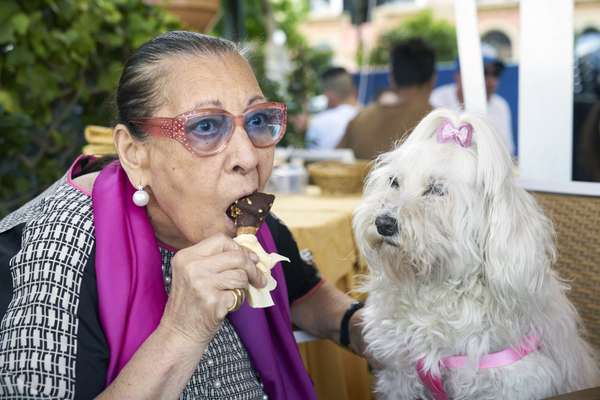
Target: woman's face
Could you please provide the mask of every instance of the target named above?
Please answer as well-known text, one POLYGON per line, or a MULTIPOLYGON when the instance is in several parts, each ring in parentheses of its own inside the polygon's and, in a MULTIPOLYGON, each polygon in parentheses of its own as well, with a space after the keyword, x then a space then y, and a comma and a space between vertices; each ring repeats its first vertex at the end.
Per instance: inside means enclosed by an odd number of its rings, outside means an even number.
MULTIPOLYGON (((169 244, 179 247, 190 245, 217 233, 224 233, 230 236, 235 236, 235 226, 226 214, 228 206, 241 197, 263 188, 271 172, 275 146, 260 149, 253 145, 243 128, 237 127, 223 152, 208 156, 200 157, 192 153, 177 141, 162 137, 149 137, 146 143, 148 162, 144 177, 152 197, 147 209, 158 237, 169 244)), ((208 107, 221 108, 235 115, 240 115, 250 106, 265 101, 252 70, 244 59, 237 55, 206 56, 174 57, 166 60, 162 66, 169 69, 162 90, 164 105, 154 113, 154 117, 172 117, 191 110, 208 107)))

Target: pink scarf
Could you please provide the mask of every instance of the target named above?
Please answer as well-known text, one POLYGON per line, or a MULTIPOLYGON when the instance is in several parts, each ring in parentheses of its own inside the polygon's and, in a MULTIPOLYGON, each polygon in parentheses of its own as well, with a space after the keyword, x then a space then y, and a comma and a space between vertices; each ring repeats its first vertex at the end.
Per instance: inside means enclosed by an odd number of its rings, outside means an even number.
MULTIPOLYGON (((100 320, 108 342, 110 355, 107 377, 107 385, 111 383, 144 341, 158 327, 167 300, 161 268, 161 258, 156 240, 145 209, 135 206, 131 199, 135 190, 118 162, 114 162, 104 168, 95 181, 92 196, 96 243, 96 270, 100 320)), ((292 333, 286 285, 281 264, 271 270, 278 287, 271 293, 276 306, 265 309, 252 309, 245 303, 240 310, 228 316, 249 354, 254 367, 259 374, 269 398, 295 400, 317 399, 312 384, 303 364, 292 333)), ((267 252, 278 251, 267 225, 263 224, 256 236, 267 252)))

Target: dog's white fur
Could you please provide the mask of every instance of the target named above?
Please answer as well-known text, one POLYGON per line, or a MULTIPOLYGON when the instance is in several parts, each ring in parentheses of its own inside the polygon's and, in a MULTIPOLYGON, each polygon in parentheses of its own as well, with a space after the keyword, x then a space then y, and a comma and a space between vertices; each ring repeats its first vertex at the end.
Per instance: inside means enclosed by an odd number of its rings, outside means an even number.
POLYGON ((376 374, 376 392, 384 399, 431 399, 417 376, 415 365, 418 359, 424 358, 425 369, 442 375, 445 388, 451 399, 539 399, 600 384, 598 367, 592 348, 581 338, 581 324, 577 312, 566 296, 568 286, 551 268, 556 256, 553 227, 533 198, 514 183, 512 162, 504 144, 486 122, 478 117, 439 109, 425 117, 402 145, 378 158, 366 182, 364 197, 354 216, 354 229, 358 244, 369 265, 369 273, 362 289, 368 293, 364 328, 368 349, 385 367, 376 374), (477 370, 478 361, 481 356, 519 344, 524 336, 537 333, 541 340, 541 349, 506 367, 477 370), (437 143, 435 131, 445 119, 457 126, 464 122, 473 125, 473 145, 467 149, 453 143, 437 143), (399 232, 390 238, 378 234, 374 221, 381 214, 397 219, 399 232), (452 369, 439 368, 440 358, 453 355, 468 355, 469 367, 452 369))

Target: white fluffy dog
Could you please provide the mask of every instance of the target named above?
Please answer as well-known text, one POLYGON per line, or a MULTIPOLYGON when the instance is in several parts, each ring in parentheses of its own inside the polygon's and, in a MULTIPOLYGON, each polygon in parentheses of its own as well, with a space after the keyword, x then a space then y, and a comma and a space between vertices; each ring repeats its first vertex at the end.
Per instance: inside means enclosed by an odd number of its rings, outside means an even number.
POLYGON ((556 256, 553 227, 532 197, 514 183, 512 162, 504 145, 486 122, 469 114, 460 116, 446 110, 436 110, 422 120, 405 142, 394 150, 380 156, 366 182, 364 198, 354 217, 354 229, 358 244, 369 265, 369 272, 363 289, 369 294, 365 310, 365 337, 370 351, 384 366, 376 375, 376 391, 383 399, 537 399, 598 385, 600 375, 592 349, 580 336, 581 325, 577 312, 565 295, 568 287, 551 268, 556 256))

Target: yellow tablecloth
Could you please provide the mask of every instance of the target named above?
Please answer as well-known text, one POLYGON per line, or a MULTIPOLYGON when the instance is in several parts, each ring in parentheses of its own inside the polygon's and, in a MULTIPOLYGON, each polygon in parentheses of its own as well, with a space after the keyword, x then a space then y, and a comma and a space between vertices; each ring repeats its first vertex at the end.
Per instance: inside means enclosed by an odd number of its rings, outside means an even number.
MULTIPOLYGON (((350 291, 352 278, 359 262, 359 257, 352 231, 352 214, 361 196, 337 197, 330 197, 317 194, 306 195, 277 195, 272 211, 288 226, 295 238, 300 249, 309 249, 313 254, 314 260, 323 278, 345 291, 350 291)), ((371 378, 364 360, 328 341, 321 340, 313 342, 300 344, 300 349, 306 367, 314 383, 319 399, 344 400, 371 400, 371 378)))
MULTIPOLYGON (((361 197, 327 197, 316 195, 292 196, 277 195, 273 208, 273 213, 277 216, 288 226, 297 242, 300 249, 309 249, 313 254, 315 262, 324 278, 334 284, 341 284, 340 279, 344 279, 353 272, 358 259, 358 254, 352 232, 352 213, 361 197)), ((349 287, 339 287, 344 290, 349 290, 349 287)))

